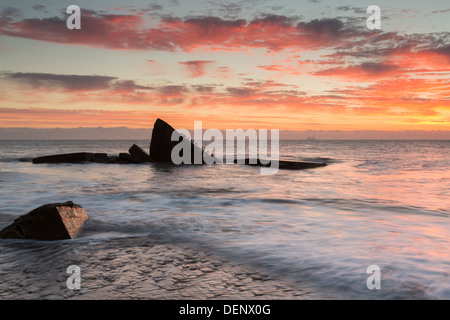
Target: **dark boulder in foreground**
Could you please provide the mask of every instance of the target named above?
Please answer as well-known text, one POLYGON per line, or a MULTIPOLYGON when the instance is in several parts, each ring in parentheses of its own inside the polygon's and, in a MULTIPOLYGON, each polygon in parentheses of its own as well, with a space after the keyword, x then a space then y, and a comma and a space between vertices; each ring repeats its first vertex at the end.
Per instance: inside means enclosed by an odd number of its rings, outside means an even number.
POLYGON ((132 157, 132 159, 138 163, 140 163, 153 162, 152 158, 140 147, 135 144, 133 144, 131 148, 130 146, 129 153, 132 157))
POLYGON ((33 210, 27 214, 15 219, 13 223, 0 231, 0 238, 5 239, 17 238, 22 239, 53 240, 57 240, 70 239, 76 236, 80 231, 84 223, 88 218, 84 208, 79 205, 75 204, 71 201, 60 203, 47 204, 33 210))

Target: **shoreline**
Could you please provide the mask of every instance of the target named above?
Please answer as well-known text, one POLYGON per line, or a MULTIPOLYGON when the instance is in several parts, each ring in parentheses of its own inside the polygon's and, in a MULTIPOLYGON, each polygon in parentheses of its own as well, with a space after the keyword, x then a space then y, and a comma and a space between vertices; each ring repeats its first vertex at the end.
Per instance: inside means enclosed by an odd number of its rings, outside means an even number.
MULTIPOLYGON (((275 300, 314 299, 311 294, 283 280, 274 278, 249 266, 238 265, 205 251, 182 244, 161 242, 146 238, 133 238, 130 246, 130 238, 118 238, 78 247, 76 243, 70 244, 68 250, 46 259, 55 268, 48 268, 44 265, 27 264, 16 261, 7 273, 3 274, 9 268, 0 270, 0 275, 3 281, 0 285, 0 299, 42 300, 64 300, 68 299, 81 300, 220 300, 224 299, 243 300, 275 300), (68 265, 79 265, 81 272, 81 290, 69 290, 66 283, 71 274, 65 273, 68 265)), ((41 250, 45 243, 34 244, 37 250, 41 250)))

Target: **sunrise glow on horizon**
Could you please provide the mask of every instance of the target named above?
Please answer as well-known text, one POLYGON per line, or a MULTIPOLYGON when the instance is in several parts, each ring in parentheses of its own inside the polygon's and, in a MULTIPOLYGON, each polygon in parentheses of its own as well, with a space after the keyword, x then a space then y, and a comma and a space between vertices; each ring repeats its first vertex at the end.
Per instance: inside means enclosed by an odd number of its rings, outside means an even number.
POLYGON ((450 6, 448 1, 369 2, 365 1, 265 1, 255 0, 242 2, 186 1, 113 1, 94 3, 79 0, 75 4, 81 8, 81 30, 68 30, 66 8, 72 3, 24 1, 1 5, 0 11, 0 128, 52 128, 111 127, 150 128, 158 117, 177 127, 192 129, 194 121, 203 121, 204 128, 261 128, 287 130, 379 130, 383 131, 430 130, 450 131, 450 35, 449 30, 450 6), (369 15, 366 10, 371 3, 381 7, 381 30, 369 30, 365 24, 369 15))

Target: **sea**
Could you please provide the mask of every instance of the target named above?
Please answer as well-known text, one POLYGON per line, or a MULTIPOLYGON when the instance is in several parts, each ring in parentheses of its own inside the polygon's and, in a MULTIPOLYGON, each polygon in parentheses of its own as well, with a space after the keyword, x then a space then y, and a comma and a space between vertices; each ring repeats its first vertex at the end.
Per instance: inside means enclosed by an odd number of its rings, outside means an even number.
MULTIPOLYGON (((304 170, 280 170, 274 175, 262 175, 258 167, 234 164, 190 165, 175 166, 164 164, 34 164, 28 159, 45 155, 76 152, 105 152, 113 156, 126 151, 135 143, 148 151, 149 142, 138 140, 46 141, 0 141, 0 229, 6 227, 16 218, 44 204, 71 201, 84 207, 89 216, 81 233, 75 239, 52 242, 29 240, 0 240, 0 279, 2 283, 2 299, 6 299, 16 273, 34 272, 23 265, 39 263, 41 269, 50 270, 58 259, 67 259, 74 247, 80 250, 94 244, 99 255, 112 241, 120 239, 119 245, 132 249, 137 237, 157 237, 167 243, 186 243, 221 257, 235 264, 259 270, 295 287, 306 288, 313 298, 321 299, 450 299, 450 141, 342 141, 334 140, 296 141, 292 140, 280 141, 279 154, 281 160, 325 162, 327 166, 304 170)), ((96 265, 96 255, 90 255, 90 265, 96 265)), ((138 288, 130 288, 130 298, 138 288)), ((113 291, 107 298, 116 298, 113 291)))

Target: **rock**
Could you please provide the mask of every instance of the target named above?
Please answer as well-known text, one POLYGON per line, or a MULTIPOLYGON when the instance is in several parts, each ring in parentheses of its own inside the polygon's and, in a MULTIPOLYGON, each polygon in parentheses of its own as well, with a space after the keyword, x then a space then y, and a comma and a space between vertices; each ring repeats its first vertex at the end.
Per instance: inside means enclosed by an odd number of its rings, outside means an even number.
POLYGON ((131 148, 130 146, 129 152, 132 157, 136 162, 140 163, 153 162, 152 158, 140 147, 135 144, 133 144, 131 148))
MULTIPOLYGON (((278 162, 278 168, 282 170, 301 170, 319 167, 325 166, 327 165, 326 163, 310 162, 289 161, 283 160, 275 160, 273 161, 278 162)), ((269 167, 271 166, 270 162, 269 164, 262 163, 260 159, 253 159, 245 158, 243 164, 254 166, 262 166, 269 167)), ((236 159, 235 158, 234 163, 242 163, 236 159)), ((275 165, 272 165, 272 167, 276 167, 276 163, 275 165)))
MULTIPOLYGON (((150 146, 149 154, 151 158, 156 162, 173 162, 171 158, 171 153, 173 148, 183 139, 189 139, 185 137, 179 133, 172 127, 167 123, 161 119, 157 119, 155 123, 153 128, 151 141, 150 146), (175 131, 174 137, 178 139, 172 142, 172 135, 175 131)), ((191 146, 191 164, 194 164, 195 154, 200 152, 202 155, 202 163, 205 163, 203 159, 205 154, 208 156, 201 147, 196 146, 193 141, 190 140, 191 146)))
POLYGON ((108 160, 108 154, 106 153, 94 153, 91 158, 90 161, 95 162, 100 162, 102 163, 108 160))
POLYGON ((71 201, 60 203, 47 204, 33 210, 27 214, 15 219, 13 223, 0 231, 0 238, 4 239, 13 238, 27 239, 48 240, 55 240, 70 239, 76 236, 80 231, 84 223, 88 218, 84 208, 79 205, 75 204, 71 201))
POLYGON ((89 161, 91 160, 94 154, 85 152, 81 152, 79 153, 74 153, 64 154, 52 155, 35 158, 31 161, 35 164, 44 163, 79 163, 89 161))
POLYGON ((98 153, 81 152, 77 153, 73 153, 52 155, 40 157, 32 159, 33 164, 48 163, 80 163, 85 162, 108 163, 116 163, 115 158, 109 157, 107 153, 98 153))
POLYGON ((279 169, 298 170, 308 169, 313 168, 322 167, 328 165, 325 163, 310 162, 306 162, 288 161, 280 160, 279 163, 279 169))
POLYGON ((120 153, 119 156, 119 163, 140 163, 136 161, 131 154, 127 153, 120 153))
POLYGON ((90 162, 108 164, 119 164, 142 163, 140 158, 127 153, 122 153, 117 156, 110 156, 106 153, 91 153, 84 152, 80 153, 74 153, 54 155, 41 157, 32 159, 32 162, 36 164, 45 163, 77 163, 90 162))
MULTIPOLYGON (((150 146, 149 153, 150 157, 156 162, 172 162, 171 157, 171 152, 173 147, 178 144, 178 141, 172 141, 171 139, 172 133, 176 130, 164 121, 158 118, 154 124, 150 146)), ((182 136, 178 134, 178 138, 182 136)))
POLYGON ((126 162, 120 159, 119 156, 108 156, 105 158, 95 158, 91 159, 91 162, 109 164, 117 164, 124 163, 128 163, 130 162, 126 162))
MULTIPOLYGON (((199 164, 212 163, 224 163, 227 159, 219 159, 205 152, 202 146, 198 146, 189 138, 182 135, 166 122, 158 118, 154 124, 150 145, 149 154, 134 143, 129 149, 129 153, 121 153, 117 156, 110 157, 105 153, 91 153, 85 152, 64 154, 45 156, 32 159, 32 163, 74 163, 91 162, 117 164, 131 164, 155 162, 162 162, 176 164, 172 160, 172 152, 173 148, 183 141, 184 144, 175 152, 180 151, 181 163, 199 164), (182 154, 186 151, 185 158, 182 154), (175 138, 172 142, 172 134, 175 138), (190 158, 187 153, 190 151, 190 158)), ((273 160, 277 162, 279 169, 296 170, 300 170, 325 166, 327 163, 290 161, 280 160, 273 160)), ((256 166, 262 166, 276 168, 276 164, 273 165, 264 163, 259 159, 252 159, 246 158, 244 161, 235 159, 234 163, 256 166)), ((27 157, 19 160, 22 161, 27 161, 27 157)))

